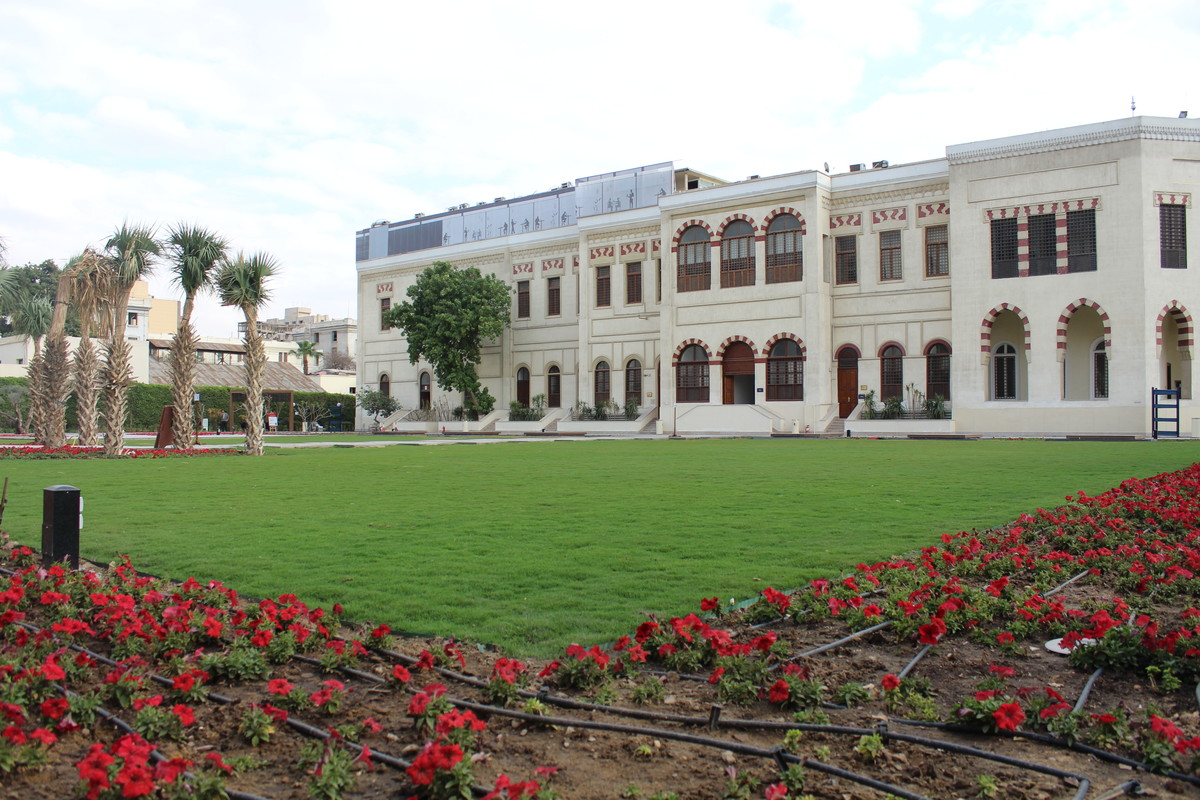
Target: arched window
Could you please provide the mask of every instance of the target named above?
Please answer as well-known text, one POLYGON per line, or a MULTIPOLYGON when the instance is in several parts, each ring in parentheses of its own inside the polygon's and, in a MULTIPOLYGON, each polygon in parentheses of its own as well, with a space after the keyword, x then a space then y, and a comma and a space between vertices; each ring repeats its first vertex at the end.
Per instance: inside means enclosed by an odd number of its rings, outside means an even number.
POLYGON ((886 401, 892 398, 903 398, 903 351, 898 345, 889 345, 883 349, 880 355, 880 381, 881 387, 880 396, 882 401, 886 401))
POLYGON ((1105 342, 1101 337, 1092 348, 1092 399, 1107 399, 1109 395, 1108 364, 1105 342))
POLYGON ((639 360, 632 359, 626 363, 625 372, 625 399, 626 403, 633 399, 640 407, 642 398, 642 368, 639 360))
POLYGON ((516 379, 516 398, 518 403, 525 407, 529 407, 530 403, 530 373, 527 368, 522 367, 518 369, 516 379))
POLYGON ((551 366, 548 371, 547 376, 547 405, 552 408, 557 408, 561 406, 561 374, 558 366, 551 366))
POLYGON ((766 400, 788 401, 804 400, 803 387, 803 378, 804 360, 803 353, 798 343, 790 339, 783 339, 771 347, 767 363, 767 387, 766 400))
POLYGON ((421 409, 431 409, 431 375, 427 372, 421 372, 419 379, 419 403, 421 409))
POLYGON ((381 374, 379 381, 379 392, 386 396, 390 396, 390 380, 387 374, 381 374))
POLYGON ((608 362, 602 361, 596 365, 594 372, 594 403, 598 406, 609 401, 611 395, 610 386, 610 370, 608 362))
POLYGON ((709 369, 707 352, 699 345, 693 344, 684 349, 679 358, 677 366, 676 395, 676 402, 699 403, 707 403, 709 399, 709 369))
POLYGON ((721 287, 726 288, 751 285, 755 283, 754 227, 744 220, 735 220, 725 227, 721 242, 721 287))
POLYGON ((766 283, 773 283, 799 281, 803 278, 803 259, 802 254, 803 238, 800 220, 790 214, 783 214, 772 220, 767 229, 766 244, 766 283))
POLYGON ((1014 400, 1018 398, 1017 379, 1017 352, 1015 347, 1007 342, 997 346, 993 352, 993 383, 992 400, 1014 400))
POLYGON ((700 226, 691 226, 682 234, 678 248, 678 272, 677 291, 682 292, 710 289, 710 239, 708 231, 700 226))
POLYGON ((928 347, 926 351, 926 398, 932 399, 939 395, 943 400, 950 400, 950 362, 951 350, 945 343, 937 342, 928 347))

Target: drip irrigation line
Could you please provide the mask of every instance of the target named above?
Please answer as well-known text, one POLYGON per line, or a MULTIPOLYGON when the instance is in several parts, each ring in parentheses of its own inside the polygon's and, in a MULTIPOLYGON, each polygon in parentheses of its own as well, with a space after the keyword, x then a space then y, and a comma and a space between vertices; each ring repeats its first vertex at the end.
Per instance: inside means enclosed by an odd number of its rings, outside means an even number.
POLYGON ((1085 704, 1095 683, 1104 672, 1104 668, 1100 667, 1093 672, 1086 682, 1072 710, 1074 712, 1080 712, 1085 704))
MULTIPOLYGON (((993 735, 1009 738, 1019 738, 1094 756, 1102 760, 1187 782, 1200 787, 1200 777, 1192 776, 1172 771, 1157 773, 1148 764, 1088 745, 1077 742, 1072 742, 1052 735, 1031 731, 996 731, 993 735)), ((947 723, 889 718, 889 721, 908 726, 930 728, 960 733, 981 734, 978 729, 947 723)))
POLYGON ((788 661, 791 662, 823 652, 837 647, 845 643, 864 636, 889 626, 893 623, 890 619, 870 627, 857 631, 837 640, 821 646, 803 652, 789 658, 788 661))
POLYGON ((921 650, 917 652, 907 665, 898 673, 897 677, 901 679, 905 678, 909 673, 928 653, 932 649, 933 645, 925 645, 921 650))
MULTIPOLYGON (((141 736, 135 729, 119 717, 99 705, 95 710, 100 717, 127 735, 141 736)), ((225 791, 230 800, 270 800, 261 796, 230 789, 226 789, 225 791)), ((149 755, 154 764, 169 760, 156 748, 152 748, 149 755)), ((51 684, 52 688, 69 698, 79 697, 78 694, 58 684, 51 684)), ((181 776, 187 781, 195 783, 196 777, 192 772, 184 771, 181 776)))
POLYGON ((824 772, 909 800, 930 800, 924 796, 865 776, 808 759, 801 758, 782 751, 778 748, 768 749, 736 742, 657 728, 650 728, 617 723, 561 717, 543 716, 469 701, 449 699, 454 706, 483 714, 502 716, 541 725, 571 727, 597 730, 666 739, 745 755, 810 766, 815 770, 824 772))
POLYGON ((1137 796, 1143 794, 1142 787, 1139 781, 1135 780, 1128 780, 1104 792, 1093 800, 1112 800, 1120 796, 1137 796))
POLYGON ((1085 570, 1048 591, 1040 594, 1044 598, 1053 595, 1077 581, 1090 574, 1090 568, 1089 570, 1085 570))

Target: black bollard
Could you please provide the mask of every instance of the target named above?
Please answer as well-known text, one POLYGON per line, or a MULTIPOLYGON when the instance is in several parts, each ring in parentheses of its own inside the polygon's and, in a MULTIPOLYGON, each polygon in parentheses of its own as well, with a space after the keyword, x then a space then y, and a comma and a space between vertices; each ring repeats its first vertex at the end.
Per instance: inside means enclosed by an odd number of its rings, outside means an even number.
POLYGON ((42 537, 42 558, 43 566, 48 567, 65 559, 72 569, 78 569, 79 547, 79 532, 82 525, 82 505, 81 492, 78 488, 68 485, 56 485, 44 489, 42 537))

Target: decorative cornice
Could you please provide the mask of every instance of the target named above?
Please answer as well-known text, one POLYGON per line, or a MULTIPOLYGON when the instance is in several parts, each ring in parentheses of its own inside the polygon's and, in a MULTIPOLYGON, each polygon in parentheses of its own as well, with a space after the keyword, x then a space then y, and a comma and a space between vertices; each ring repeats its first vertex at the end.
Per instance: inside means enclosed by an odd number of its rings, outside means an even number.
POLYGON ((916 200, 947 195, 949 191, 949 182, 943 182, 915 187, 868 193, 856 194, 852 196, 836 196, 830 200, 829 208, 834 209, 879 205, 901 200, 916 200))
POLYGON ((602 243, 617 243, 639 239, 645 239, 660 236, 661 228, 657 225, 626 229, 616 231, 603 231, 587 235, 587 243, 590 245, 602 243))
POLYGON ((558 245, 556 246, 517 250, 512 251, 511 257, 514 262, 529 260, 535 260, 541 257, 550 256, 567 257, 578 252, 577 246, 568 246, 558 245))
POLYGON ((1018 141, 990 146, 984 141, 980 147, 971 148, 967 145, 947 147, 947 158, 951 166, 968 163, 1022 156, 1081 147, 1094 146, 1138 139, 1174 141, 1200 142, 1200 126, 1167 125, 1130 122, 1118 125, 1087 126, 1084 130, 1070 129, 1059 131, 1060 135, 1041 138, 1017 137, 1018 141), (1069 130, 1077 131, 1067 134, 1069 130))

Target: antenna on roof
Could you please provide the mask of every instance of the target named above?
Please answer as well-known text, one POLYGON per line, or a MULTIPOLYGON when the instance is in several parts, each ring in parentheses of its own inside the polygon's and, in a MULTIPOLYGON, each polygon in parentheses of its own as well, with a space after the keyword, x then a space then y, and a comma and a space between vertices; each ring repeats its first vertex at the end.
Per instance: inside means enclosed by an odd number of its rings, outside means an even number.
POLYGON ((1131 116, 1133 116, 1136 111, 1136 101, 1135 97, 1131 96, 1131 116))

